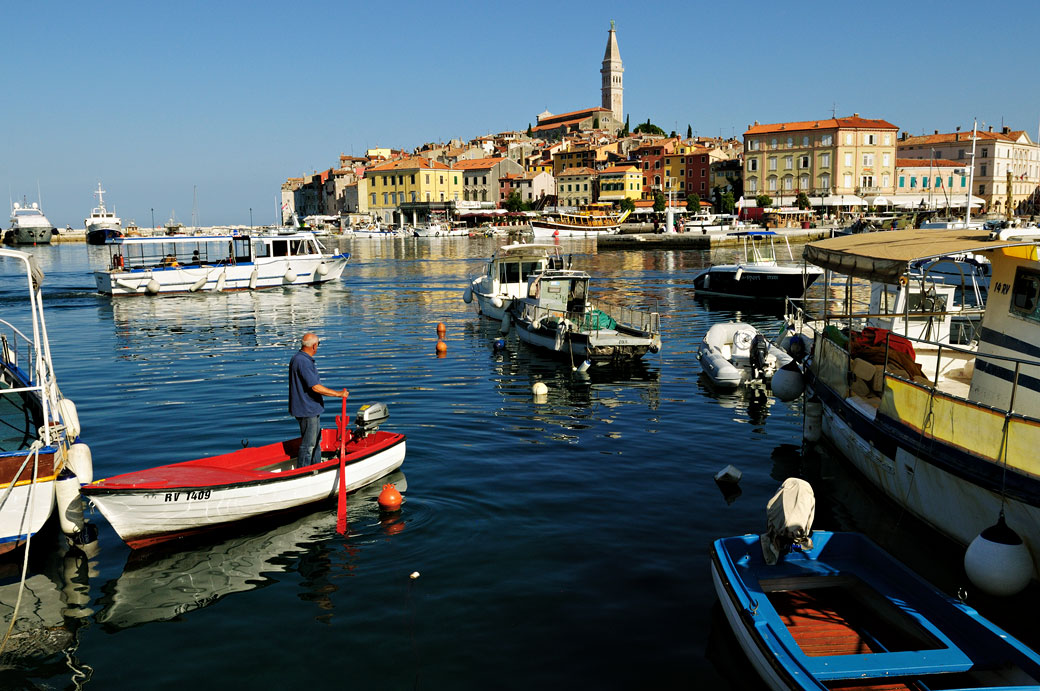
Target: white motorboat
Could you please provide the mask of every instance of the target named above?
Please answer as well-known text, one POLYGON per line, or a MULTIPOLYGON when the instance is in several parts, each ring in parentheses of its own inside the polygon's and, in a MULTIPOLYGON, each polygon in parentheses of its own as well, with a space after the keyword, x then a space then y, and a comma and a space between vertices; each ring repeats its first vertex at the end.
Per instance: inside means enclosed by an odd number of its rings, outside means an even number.
POLYGON ((91 456, 88 446, 78 440, 80 430, 75 404, 63 397, 57 386, 43 312, 42 291, 43 273, 29 254, 0 248, 0 261, 14 263, 21 274, 24 303, 7 302, 0 323, 0 555, 27 543, 45 525, 58 505, 62 531, 71 536, 79 536, 84 526, 79 486, 92 480, 91 456), (13 322, 31 325, 27 337, 13 322))
POLYGON ((510 320, 515 324, 519 339, 527 344, 548 350, 557 356, 575 363, 583 363, 587 360, 592 364, 621 363, 639 359, 648 352, 657 353, 661 347, 660 316, 658 310, 650 311, 610 304, 600 300, 592 301, 589 292, 590 275, 584 272, 568 269, 550 269, 528 277, 527 296, 514 300, 510 320))
POLYGON ((92 209, 91 213, 85 220, 86 240, 88 244, 97 245, 108 244, 117 237, 122 237, 121 220, 113 211, 109 211, 105 206, 103 198, 104 191, 99 181, 98 188, 94 193, 98 200, 98 206, 92 209))
POLYGON ((862 474, 899 505, 961 544, 976 544, 996 523, 1004 523, 1027 556, 993 562, 993 576, 1020 588, 1019 575, 1040 577, 1040 476, 1035 449, 1040 448, 1040 296, 1040 232, 1012 229, 996 233, 956 229, 899 231, 834 238, 807 244, 804 258, 822 267, 849 276, 844 304, 851 305, 852 279, 892 285, 904 281, 913 263, 932 258, 970 253, 986 255, 992 265, 992 281, 975 348, 924 339, 927 334, 910 332, 907 337, 868 326, 869 312, 852 310, 814 315, 795 308, 791 316, 796 332, 812 332, 812 353, 805 371, 806 395, 816 397, 823 411, 807 429, 820 430, 862 474))
POLYGON ((792 361, 792 356, 773 344, 752 325, 740 322, 727 322, 712 325, 703 338, 698 348, 698 359, 705 374, 717 388, 733 388, 748 384, 767 384, 777 370, 792 361))
POLYGON ((464 227, 457 227, 450 224, 446 224, 437 222, 432 222, 424 226, 415 227, 413 232, 416 237, 463 237, 469 235, 469 230, 464 227))
POLYGON ((39 208, 39 204, 35 202, 28 204, 23 198, 23 203, 14 203, 10 219, 9 244, 18 245, 29 245, 50 244, 54 233, 56 229, 39 208))
POLYGON ((729 232, 728 237, 739 238, 742 243, 743 259, 736 262, 712 265, 694 275, 693 284, 698 295, 711 295, 730 298, 777 299, 802 296, 807 288, 824 272, 817 267, 796 265, 785 235, 784 240, 791 264, 778 264, 774 242, 777 233, 770 230, 729 232))
POLYGON ((594 237, 619 233, 621 224, 629 215, 629 211, 615 212, 611 204, 597 203, 580 207, 576 212, 551 214, 531 219, 530 226, 535 238, 564 237, 594 237))
POLYGON ((110 260, 108 269, 94 272, 98 291, 113 296, 258 289, 284 286, 316 284, 338 279, 343 273, 350 254, 327 254, 311 232, 291 232, 224 236, 168 236, 129 238, 117 238, 110 246, 110 260))
POLYGON ((714 232, 726 232, 731 231, 742 224, 735 215, 729 214, 715 214, 707 212, 701 212, 691 216, 683 223, 683 232, 699 232, 703 233, 714 232))
POLYGON ((410 233, 406 235, 403 231, 399 231, 391 227, 384 227, 379 224, 374 224, 366 226, 354 228, 350 235, 355 238, 371 238, 392 239, 412 235, 410 233))
POLYGON ((463 294, 464 303, 471 304, 475 298, 478 313, 500 322, 509 311, 514 300, 526 298, 529 278, 546 270, 563 268, 563 260, 558 246, 550 244, 509 244, 501 247, 486 265, 483 272, 471 279, 463 294))

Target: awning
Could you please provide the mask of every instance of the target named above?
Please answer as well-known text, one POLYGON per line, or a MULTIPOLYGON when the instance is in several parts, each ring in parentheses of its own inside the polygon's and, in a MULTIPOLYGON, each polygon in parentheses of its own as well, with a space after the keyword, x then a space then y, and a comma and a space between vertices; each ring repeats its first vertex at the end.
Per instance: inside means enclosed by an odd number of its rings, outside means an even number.
MULTIPOLYGON (((942 196, 923 194, 901 194, 892 197, 893 205, 904 209, 915 209, 930 210, 950 208, 965 208, 965 196, 953 196, 948 199, 942 196)), ((982 198, 971 196, 971 208, 981 207, 985 202, 982 198)))
POLYGON ((855 195, 828 195, 822 199, 821 206, 867 206, 866 201, 855 195))
POLYGON ((893 203, 887 198, 883 196, 878 196, 868 201, 870 206, 889 206, 893 203))
POLYGON ((1035 244, 1036 239, 1006 240, 992 239, 988 231, 954 229, 916 230, 896 230, 846 235, 813 242, 806 245, 802 255, 806 261, 828 270, 866 280, 895 284, 913 261, 954 254, 989 251, 1005 247, 1035 244))

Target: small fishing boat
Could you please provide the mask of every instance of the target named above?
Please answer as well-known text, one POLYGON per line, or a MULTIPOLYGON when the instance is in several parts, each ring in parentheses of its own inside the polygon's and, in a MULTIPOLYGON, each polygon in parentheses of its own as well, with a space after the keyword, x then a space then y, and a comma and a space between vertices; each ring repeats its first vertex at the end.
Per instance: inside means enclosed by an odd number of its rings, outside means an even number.
POLYGON ((727 237, 740 239, 742 243, 743 259, 734 263, 716 264, 697 273, 692 279, 697 295, 711 295, 735 298, 778 299, 801 297, 810 285, 824 272, 819 267, 795 265, 793 255, 785 235, 784 239, 792 264, 782 265, 777 262, 774 240, 778 233, 770 230, 728 232, 727 237))
POLYGON ((747 535, 716 540, 711 549, 712 578, 721 607, 739 643, 755 670, 771 689, 922 691, 926 689, 1025 689, 1040 686, 1040 656, 962 602, 944 594, 861 534, 811 531, 811 508, 806 521, 804 496, 791 496, 792 483, 805 482, 789 478, 770 504, 770 530, 763 536, 747 535), (773 521, 777 506, 785 506, 801 517, 773 521))
POLYGON ((717 388, 733 388, 743 385, 768 383, 777 370, 792 361, 792 357, 786 352, 773 344, 752 325, 741 322, 728 322, 711 325, 698 347, 698 360, 705 374, 717 388))
POLYGON ((475 298, 478 313, 500 322, 511 309, 513 301, 527 297, 528 280, 532 275, 541 273, 549 268, 558 269, 563 268, 563 259, 557 245, 547 244, 505 244, 497 250, 481 274, 472 278, 463 293, 463 301, 470 305, 475 298))
POLYGON ((587 360, 592 364, 618 363, 639 359, 648 352, 657 353, 661 346, 660 316, 658 311, 649 311, 616 305, 598 299, 594 304, 589 295, 590 276, 586 272, 569 269, 551 269, 528 277, 527 296, 514 300, 510 320, 505 323, 515 322, 518 338, 527 344, 547 350, 564 359, 570 359, 572 363, 583 363, 587 360))
POLYGON ((117 217, 113 211, 109 211, 105 206, 103 198, 104 191, 99 181, 98 188, 93 194, 98 198, 98 206, 92 209, 91 213, 85 220, 86 240, 89 245, 102 245, 111 243, 115 238, 122 237, 121 219, 117 217))
POLYGON ((326 500, 336 495, 342 467, 346 493, 357 490, 391 473, 402 465, 406 452, 405 435, 377 430, 389 416, 385 404, 366 404, 357 413, 355 430, 348 430, 345 418, 339 429, 324 429, 321 434, 322 463, 296 468, 300 438, 253 448, 246 447, 230 453, 146 469, 95 481, 80 490, 97 507, 130 548, 138 548, 197 533, 227 524, 326 500))
POLYGON ((78 439, 80 429, 76 406, 63 396, 57 386, 43 311, 41 286, 44 276, 32 256, 15 250, 0 249, 0 263, 14 262, 21 275, 27 299, 20 305, 17 300, 5 301, 4 313, 0 320, 0 555, 29 542, 41 530, 58 507, 62 530, 70 537, 78 539, 84 527, 79 487, 92 479, 91 455, 88 447, 78 439))
POLYGON ((328 254, 310 231, 266 232, 219 236, 165 236, 116 238, 109 246, 109 268, 94 273, 99 292, 114 296, 243 290, 322 283, 340 278, 350 254, 328 254))
POLYGON ((580 207, 576 212, 551 214, 531 219, 530 226, 535 238, 564 237, 593 237, 619 233, 621 224, 629 215, 631 211, 615 212, 611 203, 596 203, 580 207))

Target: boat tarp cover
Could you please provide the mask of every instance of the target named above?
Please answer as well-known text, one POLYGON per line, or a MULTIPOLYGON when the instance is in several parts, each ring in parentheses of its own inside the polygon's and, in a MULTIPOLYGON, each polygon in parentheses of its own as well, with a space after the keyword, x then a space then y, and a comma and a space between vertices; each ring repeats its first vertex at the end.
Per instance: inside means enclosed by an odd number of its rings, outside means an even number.
POLYGON ((825 239, 807 244, 803 253, 804 260, 828 270, 866 280, 895 284, 912 261, 954 254, 984 252, 1009 246, 1033 244, 1035 240, 992 240, 990 232, 959 229, 915 229, 862 233, 825 239))
POLYGON ((606 313, 598 309, 594 309, 585 315, 584 322, 582 326, 582 330, 591 330, 612 329, 616 329, 616 321, 606 313))
POLYGON ((775 564, 780 556, 786 553, 792 544, 796 544, 807 550, 812 549, 811 537, 815 510, 815 499, 813 490, 809 482, 794 477, 786 479, 767 505, 767 531, 761 535, 760 540, 765 562, 770 565, 775 564))

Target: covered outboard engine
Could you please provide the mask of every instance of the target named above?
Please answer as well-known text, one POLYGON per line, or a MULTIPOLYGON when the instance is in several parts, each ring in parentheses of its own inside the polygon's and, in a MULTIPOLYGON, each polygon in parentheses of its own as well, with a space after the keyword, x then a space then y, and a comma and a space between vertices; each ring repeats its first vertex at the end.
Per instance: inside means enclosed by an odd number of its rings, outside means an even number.
POLYGON ((768 373, 768 369, 770 364, 767 359, 769 355, 769 341, 761 334, 756 334, 752 340, 750 348, 749 358, 752 365, 756 372, 756 376, 762 376, 768 373))
POLYGON ((813 489, 809 483, 798 478, 787 478, 767 504, 767 528, 760 538, 764 559, 768 565, 772 565, 795 545, 807 550, 812 548, 811 536, 815 510, 815 499, 813 489))
POLYGON ((375 403, 368 403, 362 406, 357 412, 355 416, 355 421, 356 425, 353 437, 357 439, 364 438, 378 429, 380 425, 388 419, 389 413, 387 406, 384 403, 379 402, 375 403))

